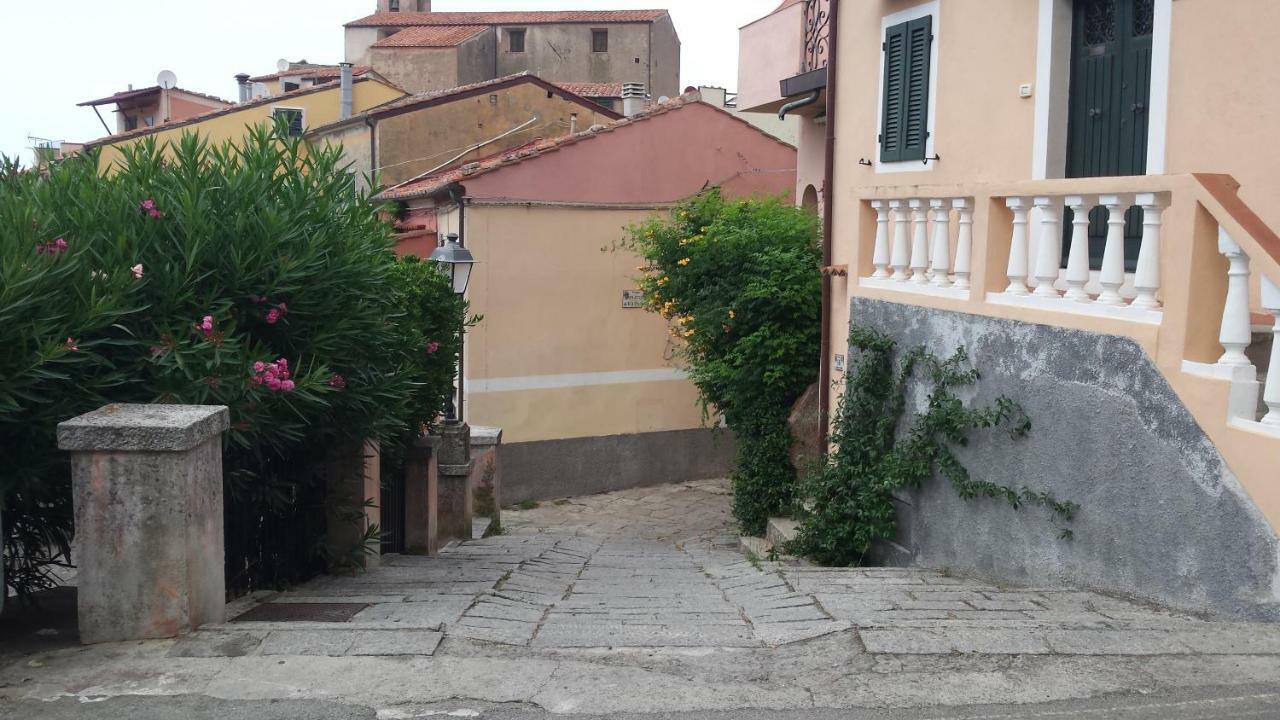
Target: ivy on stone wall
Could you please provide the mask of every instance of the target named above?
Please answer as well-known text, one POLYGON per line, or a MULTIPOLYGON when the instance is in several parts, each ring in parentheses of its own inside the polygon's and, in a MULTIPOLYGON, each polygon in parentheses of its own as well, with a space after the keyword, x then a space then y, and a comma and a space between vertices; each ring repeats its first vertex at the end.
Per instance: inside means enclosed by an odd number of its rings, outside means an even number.
MULTIPOLYGON (((898 519, 892 496, 899 490, 916 488, 938 475, 948 480, 964 500, 998 499, 1016 508, 1029 505, 1046 509, 1054 520, 1064 525, 1071 522, 1079 506, 1028 488, 1014 488, 972 477, 952 448, 967 445, 973 431, 999 429, 1017 441, 1031 431, 1031 422, 1019 403, 1002 396, 990 406, 971 408, 954 393, 958 388, 973 386, 981 377, 969 364, 968 352, 962 347, 944 360, 919 347, 908 350, 897 360, 899 349, 895 340, 872 328, 854 325, 850 335, 850 351, 859 357, 851 368, 833 421, 830 439, 834 446, 825 464, 811 473, 803 483, 804 506, 800 531, 789 550, 825 564, 842 566, 862 564, 876 541, 895 537, 898 519), (929 383, 925 410, 904 424, 912 382, 929 383)), ((1059 536, 1070 540, 1072 530, 1062 527, 1059 536)))

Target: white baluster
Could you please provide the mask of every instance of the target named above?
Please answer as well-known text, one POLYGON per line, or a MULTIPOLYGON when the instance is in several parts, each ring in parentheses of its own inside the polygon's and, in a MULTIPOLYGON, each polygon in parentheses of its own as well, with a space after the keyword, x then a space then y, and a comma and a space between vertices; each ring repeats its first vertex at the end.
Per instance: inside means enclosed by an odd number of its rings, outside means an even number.
POLYGON ((1262 306, 1276 318, 1273 328, 1273 342, 1263 398, 1269 411, 1262 421, 1266 425, 1280 427, 1280 287, 1267 277, 1262 276, 1262 306))
POLYGON ((1224 309, 1219 340, 1225 351, 1217 363, 1225 365, 1253 367, 1245 352, 1252 340, 1249 300, 1249 257, 1221 227, 1219 233, 1219 252, 1227 257, 1229 261, 1227 298, 1224 309))
POLYGON ((943 199, 932 199, 930 205, 934 214, 934 226, 931 265, 933 273, 932 285, 943 288, 948 287, 952 284, 949 279, 950 265, 950 223, 949 210, 946 206, 947 201, 943 199))
POLYGON ((1101 282, 1102 290, 1097 301, 1100 305, 1123 306, 1125 302, 1119 291, 1124 284, 1125 266, 1125 214, 1130 203, 1127 197, 1118 195, 1103 195, 1099 201, 1108 208, 1108 230, 1101 274, 1101 282))
POLYGON ((1089 214, 1093 205, 1093 199, 1085 196, 1067 196, 1066 205, 1072 209, 1073 214, 1071 243, 1069 253, 1066 280, 1068 287, 1065 297, 1071 300, 1087 303, 1093 301, 1085 289, 1090 277, 1089 248, 1089 214))
POLYGON ((1161 303, 1155 298, 1160 286, 1160 251, 1162 220, 1162 214, 1167 204, 1161 195, 1153 193, 1144 193, 1136 196, 1135 203, 1142 208, 1144 213, 1142 242, 1137 264, 1135 278, 1136 297, 1132 304, 1135 308, 1160 309, 1161 303))
POLYGON ((1053 287, 1058 277, 1061 260, 1060 242, 1062 233, 1057 201, 1049 197, 1036 197, 1033 202, 1035 206, 1040 212, 1040 228, 1037 252, 1035 276, 1038 282, 1033 294, 1039 297, 1059 298, 1059 292, 1053 287))
POLYGON ((928 282, 927 274, 929 267, 928 255, 927 212, 925 208, 925 201, 921 199, 910 199, 909 204, 912 211, 912 222, 913 226, 911 250, 911 262, 912 274, 911 279, 913 283, 922 285, 928 282))
POLYGON ((891 265, 893 269, 892 279, 896 281, 904 281, 908 280, 907 269, 909 265, 909 251, 908 228, 906 212, 903 208, 904 203, 900 200, 891 200, 889 204, 894 222, 893 239, 891 253, 891 265))
POLYGON ((961 198, 952 201, 952 207, 958 211, 958 232, 956 256, 954 265, 955 287, 962 289, 968 289, 972 286, 970 281, 972 257, 972 227, 973 223, 972 204, 968 199, 961 198))
POLYGON ((1007 273, 1010 284, 1005 292, 1012 295, 1024 296, 1030 293, 1026 284, 1028 272, 1028 214, 1029 210, 1027 199, 1022 197, 1006 198, 1006 204, 1013 212, 1013 228, 1007 273))
POLYGON ((888 229, 889 221, 889 214, 886 202, 881 200, 873 200, 870 204, 877 214, 875 242, 874 246, 873 263, 875 269, 871 277, 876 278, 885 278, 889 277, 888 269, 890 262, 889 233, 888 229))

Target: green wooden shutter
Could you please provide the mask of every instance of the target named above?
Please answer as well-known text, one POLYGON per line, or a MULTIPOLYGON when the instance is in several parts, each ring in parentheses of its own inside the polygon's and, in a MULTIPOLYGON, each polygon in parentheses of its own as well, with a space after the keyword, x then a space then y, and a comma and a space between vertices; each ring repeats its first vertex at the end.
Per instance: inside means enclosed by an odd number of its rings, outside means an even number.
POLYGON ((924 159, 929 132, 928 124, 932 39, 932 16, 926 16, 887 29, 884 45, 885 90, 882 118, 882 133, 880 139, 882 162, 895 162, 924 159))
POLYGON ((896 162, 902 160, 902 130, 904 122, 903 105, 903 89, 905 84, 907 27, 908 23, 890 27, 887 31, 883 48, 884 54, 884 92, 880 142, 882 162, 896 162))

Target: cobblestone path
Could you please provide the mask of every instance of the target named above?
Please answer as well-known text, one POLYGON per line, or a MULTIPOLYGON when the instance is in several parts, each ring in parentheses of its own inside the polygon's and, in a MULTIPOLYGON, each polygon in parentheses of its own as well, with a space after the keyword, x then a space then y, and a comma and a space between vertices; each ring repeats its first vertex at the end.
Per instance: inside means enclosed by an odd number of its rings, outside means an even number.
POLYGON ((1122 692, 1280 682, 1280 627, 1210 621, 1108 596, 1059 588, 1002 588, 972 579, 910 569, 829 569, 746 559, 738 553, 728 514, 729 494, 724 481, 706 481, 564 500, 527 511, 504 511, 505 534, 448 547, 438 558, 386 557, 380 567, 358 577, 327 577, 261 600, 265 606, 317 604, 351 611, 339 622, 229 622, 176 641, 99 647, 41 658, 39 674, 18 663, 0 670, 0 699, 79 697, 83 701, 125 694, 202 694, 223 698, 321 698, 395 709, 390 715, 455 697, 495 703, 527 702, 553 712, 598 712, 921 705, 1048 701, 1122 692))

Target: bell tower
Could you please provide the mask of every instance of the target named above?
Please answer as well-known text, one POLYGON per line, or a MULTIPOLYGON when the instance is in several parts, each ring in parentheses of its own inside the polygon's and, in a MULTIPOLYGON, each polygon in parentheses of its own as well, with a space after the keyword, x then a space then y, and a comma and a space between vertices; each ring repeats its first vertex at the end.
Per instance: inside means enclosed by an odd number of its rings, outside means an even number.
POLYGON ((399 12, 431 12, 431 0, 378 0, 378 13, 399 12))

